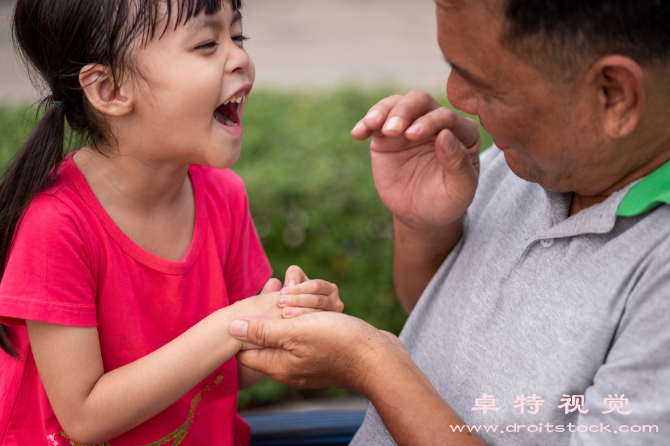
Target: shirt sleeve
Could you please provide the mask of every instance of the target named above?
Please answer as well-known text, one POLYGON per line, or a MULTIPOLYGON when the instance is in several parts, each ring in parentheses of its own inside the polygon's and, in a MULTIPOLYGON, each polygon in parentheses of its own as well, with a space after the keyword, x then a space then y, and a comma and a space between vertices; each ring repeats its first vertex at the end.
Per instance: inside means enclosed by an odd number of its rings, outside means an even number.
POLYGON ((656 249, 657 259, 647 260, 628 298, 625 309, 605 362, 597 371, 592 385, 585 392, 585 403, 589 413, 579 415, 577 426, 588 426, 588 432, 574 432, 569 445, 656 445, 667 444, 670 427, 670 313, 670 259, 660 253, 669 249, 666 243, 656 249))
POLYGON ((15 325, 24 325, 26 319, 71 326, 96 326, 96 284, 92 273, 90 250, 74 212, 52 195, 40 194, 32 203, 17 228, 0 286, 0 322, 15 325))
POLYGON ((270 263, 263 248, 253 222, 244 185, 239 177, 236 177, 236 185, 238 198, 232 206, 233 218, 236 223, 230 235, 230 247, 226 264, 225 273, 226 285, 230 304, 248 297, 258 294, 272 274, 270 263))

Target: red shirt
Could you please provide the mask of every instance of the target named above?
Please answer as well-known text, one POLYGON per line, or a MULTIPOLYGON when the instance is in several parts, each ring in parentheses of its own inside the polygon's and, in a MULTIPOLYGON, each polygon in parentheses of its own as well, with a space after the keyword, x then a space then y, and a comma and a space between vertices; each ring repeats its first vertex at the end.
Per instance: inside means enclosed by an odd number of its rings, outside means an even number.
MULTIPOLYGON (((253 225, 243 183, 232 171, 192 165, 189 170, 196 202, 196 221, 192 243, 183 261, 168 261, 145 251, 123 234, 98 202, 87 182, 70 157, 66 160, 54 181, 33 201, 18 228, 0 287, 0 322, 10 325, 10 333, 21 354, 20 362, 0 351, 0 445, 70 445, 49 403, 33 359, 25 326, 25 319, 70 326, 98 327, 104 370, 108 372, 145 356, 169 342, 213 312, 234 302, 257 293, 271 275, 271 269, 253 225)), ((248 443, 248 426, 236 415, 237 387, 237 361, 232 358, 174 404, 150 420, 105 444, 113 446, 132 445, 231 445, 248 443)))

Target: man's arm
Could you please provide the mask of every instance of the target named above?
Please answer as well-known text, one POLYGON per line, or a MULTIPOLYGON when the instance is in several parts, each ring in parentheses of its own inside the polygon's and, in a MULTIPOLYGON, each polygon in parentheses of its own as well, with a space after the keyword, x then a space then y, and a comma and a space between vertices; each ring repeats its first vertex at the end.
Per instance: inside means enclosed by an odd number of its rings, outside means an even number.
POLYGON ((463 216, 473 199, 478 184, 480 139, 477 124, 440 105, 426 93, 413 91, 404 96, 392 96, 377 103, 352 131, 352 136, 360 141, 371 137, 371 156, 374 181, 381 199, 394 215, 394 279, 399 300, 407 312, 411 311, 431 278, 461 237, 463 229, 463 216))
POLYGON ((361 320, 347 315, 332 313, 316 313, 290 320, 273 320, 245 316, 231 324, 231 332, 242 342, 267 347, 261 350, 241 351, 236 358, 244 366, 267 373, 279 382, 298 388, 339 387, 352 389, 366 396, 376 408, 388 430, 398 445, 485 445, 474 433, 455 431, 447 427, 465 424, 462 420, 441 397, 427 378, 413 362, 398 339, 389 333, 382 332, 361 320))
POLYGON ((426 287, 441 265, 460 239, 463 231, 463 217, 446 227, 431 231, 427 229, 414 228, 405 224, 399 219, 394 217, 394 234, 393 273, 395 289, 399 300, 405 311, 410 314, 426 287))

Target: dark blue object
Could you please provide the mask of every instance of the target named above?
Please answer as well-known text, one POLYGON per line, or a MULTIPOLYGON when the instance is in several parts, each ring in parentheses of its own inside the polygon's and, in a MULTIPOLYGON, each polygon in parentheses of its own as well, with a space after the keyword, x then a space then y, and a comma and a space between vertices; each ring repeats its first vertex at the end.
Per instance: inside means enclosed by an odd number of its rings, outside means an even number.
POLYGON ((312 411, 314 412, 284 413, 245 416, 244 418, 251 426, 251 446, 347 446, 364 420, 365 411, 312 411))

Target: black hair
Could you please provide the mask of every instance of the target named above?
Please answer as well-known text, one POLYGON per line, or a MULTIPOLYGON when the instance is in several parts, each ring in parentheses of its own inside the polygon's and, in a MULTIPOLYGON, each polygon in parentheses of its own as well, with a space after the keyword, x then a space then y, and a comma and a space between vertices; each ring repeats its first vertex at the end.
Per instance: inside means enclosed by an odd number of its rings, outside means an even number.
MULTIPOLYGON (((121 85, 126 75, 133 72, 132 49, 138 45, 144 47, 158 32, 161 37, 176 15, 175 28, 202 12, 209 15, 218 12, 227 4, 238 11, 242 0, 19 0, 14 11, 13 24, 14 44, 28 67, 33 83, 46 94, 37 107, 37 115, 41 117, 5 172, 0 187, 0 281, 4 273, 13 238, 21 217, 34 198, 53 178, 64 158, 66 149, 66 135, 72 136, 77 143, 89 142, 98 150, 100 143, 109 143, 112 138, 103 117, 92 108, 79 81, 80 71, 89 64, 100 64, 106 67, 116 89, 121 85), (157 29, 158 24, 164 22, 166 27, 157 29)), ((0 349, 14 357, 19 357, 7 326, 0 324, 0 349)))
POLYGON ((502 0, 503 8, 506 19, 506 34, 502 39, 513 48, 520 45, 522 50, 515 53, 555 67, 559 65, 569 69, 576 69, 609 54, 618 54, 630 57, 643 67, 666 66, 670 60, 670 2, 663 0, 502 0))

